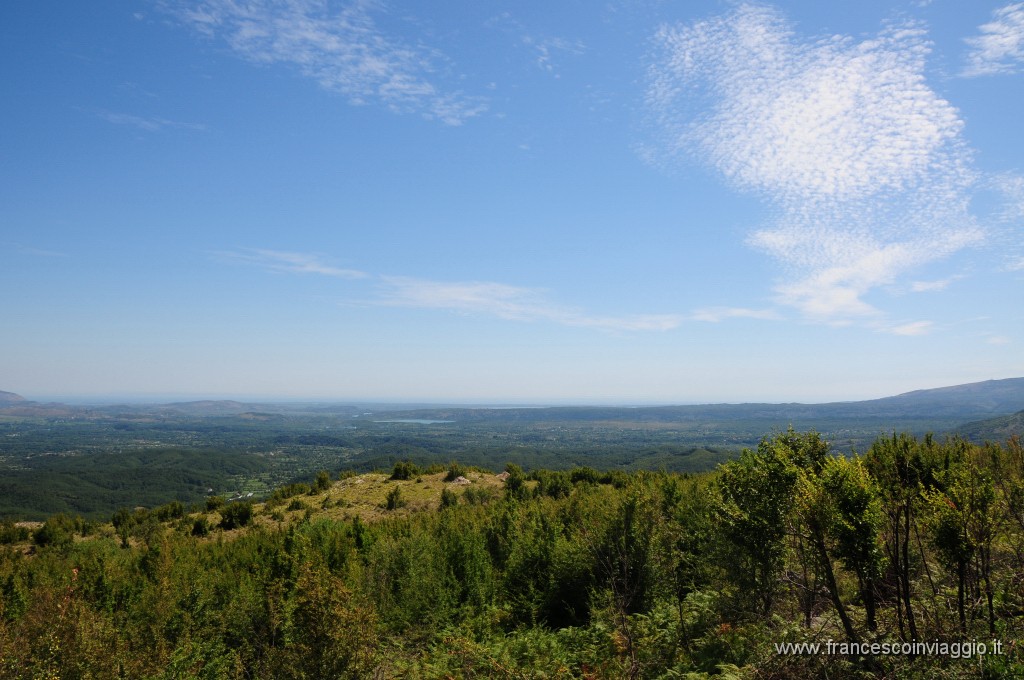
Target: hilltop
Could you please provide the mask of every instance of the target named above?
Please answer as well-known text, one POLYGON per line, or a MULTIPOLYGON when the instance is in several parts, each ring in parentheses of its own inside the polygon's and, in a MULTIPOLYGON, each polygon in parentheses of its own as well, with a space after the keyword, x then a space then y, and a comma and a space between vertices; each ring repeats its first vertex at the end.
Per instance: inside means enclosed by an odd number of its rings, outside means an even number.
POLYGON ((22 403, 26 401, 25 398, 20 395, 10 392, 0 391, 0 406, 16 404, 22 403))

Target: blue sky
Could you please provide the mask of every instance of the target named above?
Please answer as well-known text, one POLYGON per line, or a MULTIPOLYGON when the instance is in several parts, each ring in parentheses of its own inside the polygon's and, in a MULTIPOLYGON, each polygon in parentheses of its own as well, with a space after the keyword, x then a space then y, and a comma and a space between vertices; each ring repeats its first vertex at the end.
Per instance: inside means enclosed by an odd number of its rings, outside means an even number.
POLYGON ((220 397, 559 403, 671 403, 725 401, 819 401, 879 397, 914 389, 1024 375, 1024 127, 1024 3, 934 1, 752 4, 721 2, 432 3, 230 0, 74 3, 44 1, 0 5, 0 388, 30 397, 220 397))

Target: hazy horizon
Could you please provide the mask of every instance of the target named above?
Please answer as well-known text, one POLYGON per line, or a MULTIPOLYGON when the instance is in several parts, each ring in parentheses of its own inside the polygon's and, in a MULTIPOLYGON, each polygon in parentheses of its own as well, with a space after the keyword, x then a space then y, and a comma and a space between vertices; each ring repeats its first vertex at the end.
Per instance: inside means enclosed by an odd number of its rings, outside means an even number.
MULTIPOLYGON (((65 403, 72 405, 161 404, 197 401, 235 401, 254 404, 327 404, 396 407, 415 407, 436 408, 440 407, 507 408, 535 408, 569 406, 616 406, 627 407, 703 405, 720 403, 729 404, 760 403, 818 403, 860 401, 889 397, 916 391, 954 386, 950 385, 936 385, 928 387, 919 387, 894 393, 820 400, 782 399, 733 399, 717 400, 675 401, 596 399, 587 400, 570 398, 543 400, 524 398, 490 399, 410 399, 382 397, 306 396, 285 396, 220 393, 78 394, 32 394, 8 390, 31 401, 65 403)), ((972 382, 1012 379, 1012 377, 986 379, 972 382)))

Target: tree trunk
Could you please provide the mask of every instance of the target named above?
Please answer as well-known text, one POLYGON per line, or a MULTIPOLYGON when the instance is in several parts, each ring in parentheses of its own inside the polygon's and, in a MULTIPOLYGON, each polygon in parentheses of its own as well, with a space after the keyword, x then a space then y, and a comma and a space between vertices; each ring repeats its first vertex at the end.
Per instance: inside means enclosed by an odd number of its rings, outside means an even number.
POLYGON ((901 576, 903 583, 903 589, 904 605, 906 612, 911 638, 914 642, 918 640, 918 633, 910 595, 909 543, 911 526, 911 515, 910 504, 908 501, 904 506, 903 510, 904 528, 904 539, 902 543, 901 576))
POLYGON ((831 559, 828 553, 824 538, 816 527, 813 531, 814 537, 814 543, 819 555, 832 602, 841 621, 848 641, 853 642, 860 642, 840 596, 831 559))

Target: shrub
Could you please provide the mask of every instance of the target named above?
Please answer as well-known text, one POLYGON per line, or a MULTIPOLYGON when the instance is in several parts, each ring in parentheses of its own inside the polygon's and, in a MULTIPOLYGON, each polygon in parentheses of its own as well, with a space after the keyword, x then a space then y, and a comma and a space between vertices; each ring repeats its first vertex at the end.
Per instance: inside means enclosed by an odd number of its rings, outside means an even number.
POLYGON ((72 545, 74 535, 79 527, 80 519, 76 519, 61 513, 48 518, 42 526, 33 533, 33 542, 40 547, 46 546, 65 547, 72 545))
POLYGON ((458 506, 458 495, 449 489, 446 488, 442 490, 440 498, 440 508, 443 509, 458 506))
POLYGON ((172 519, 179 519, 185 515, 185 509, 183 505, 180 501, 172 501, 172 502, 156 508, 154 512, 158 520, 162 522, 168 521, 172 519))
POLYGON ((209 535, 209 526, 205 517, 199 517, 194 522, 191 531, 191 536, 203 537, 209 535))
POLYGON ((221 511, 221 518, 220 527, 227 530, 246 526, 251 521, 253 513, 253 506, 251 502, 236 502, 224 506, 221 511))
POLYGON ((225 501, 223 497, 219 496, 210 496, 207 497, 205 506, 207 511, 215 511, 220 509, 224 505, 225 501))
POLYGON ((299 482, 276 488, 267 501, 267 505, 272 507, 280 504, 285 500, 292 497, 305 494, 310 492, 310 485, 299 482))
POLYGON ((448 471, 443 481, 448 482, 454 481, 461 476, 465 476, 466 470, 463 466, 454 461, 449 464, 448 471))
POLYGON ((386 503, 386 510, 394 510, 406 506, 406 501, 401 498, 401 488, 397 485, 388 493, 386 503))
POLYGON ((509 463, 506 467, 505 471, 509 474, 505 481, 506 497, 517 500, 526 500, 529 491, 526 485, 526 479, 521 468, 517 464, 509 463))
POLYGON ((468 486, 463 494, 462 498, 464 502, 470 505, 485 505, 494 499, 496 495, 493 489, 489 487, 477 486, 468 486))
POLYGON ((30 533, 28 528, 15 525, 13 522, 5 521, 0 524, 0 544, 10 544, 28 540, 30 533))
POLYGON ((329 472, 325 470, 322 470, 317 473, 311 493, 319 493, 328 490, 331 485, 331 477, 329 472))
POLYGON ((409 461, 401 461, 396 463, 390 477, 391 480, 408 480, 420 474, 419 468, 413 463, 409 461))

